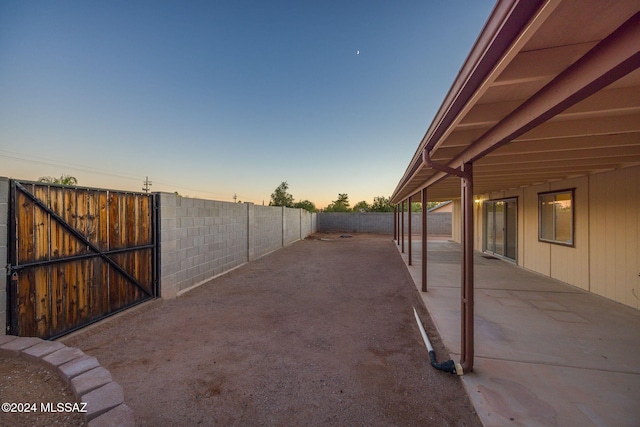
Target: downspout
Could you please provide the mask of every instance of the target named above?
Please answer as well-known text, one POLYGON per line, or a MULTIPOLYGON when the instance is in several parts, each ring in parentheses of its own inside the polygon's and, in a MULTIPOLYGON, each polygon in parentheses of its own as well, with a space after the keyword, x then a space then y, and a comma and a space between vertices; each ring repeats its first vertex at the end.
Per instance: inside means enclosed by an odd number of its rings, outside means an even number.
POLYGON ((463 375, 463 370, 461 365, 456 363, 452 360, 448 360, 444 362, 438 363, 436 357, 435 352, 425 331, 422 323, 414 306, 413 310, 416 320, 429 355, 431 365, 436 369, 446 372, 454 374, 463 375))

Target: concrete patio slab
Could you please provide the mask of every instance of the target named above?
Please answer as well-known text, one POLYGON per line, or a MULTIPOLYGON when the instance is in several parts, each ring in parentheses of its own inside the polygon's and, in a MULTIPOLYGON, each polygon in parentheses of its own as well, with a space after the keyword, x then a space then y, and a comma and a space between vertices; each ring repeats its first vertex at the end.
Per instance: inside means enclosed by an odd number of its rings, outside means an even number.
MULTIPOLYGON (((474 259, 475 283, 475 347, 474 372, 464 376, 463 381, 472 402, 485 426, 521 425, 526 426, 640 426, 640 312, 569 285, 521 268, 510 262, 476 253, 474 259)), ((427 257, 427 292, 420 294, 452 358, 456 361, 460 360, 461 337, 460 249, 458 244, 447 241, 429 241, 427 257)), ((421 290, 421 245, 418 237, 412 243, 412 265, 407 267, 417 287, 421 290)), ((403 258, 407 263, 408 251, 406 242, 403 258)))

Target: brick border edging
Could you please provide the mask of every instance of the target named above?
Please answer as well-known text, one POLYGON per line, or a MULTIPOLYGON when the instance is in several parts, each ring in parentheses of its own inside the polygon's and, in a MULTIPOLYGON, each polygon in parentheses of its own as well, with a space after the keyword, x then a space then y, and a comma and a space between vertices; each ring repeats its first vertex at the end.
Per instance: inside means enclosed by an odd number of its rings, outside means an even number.
POLYGON ((124 396, 122 387, 112 380, 111 374, 105 368, 101 367, 96 358, 87 355, 77 348, 68 347, 60 342, 48 341, 33 337, 20 337, 8 335, 0 335, 0 356, 9 357, 20 357, 24 360, 37 363, 56 373, 69 386, 78 400, 86 405, 87 412, 83 415, 89 427, 127 426, 135 426, 133 410, 124 403, 124 396))

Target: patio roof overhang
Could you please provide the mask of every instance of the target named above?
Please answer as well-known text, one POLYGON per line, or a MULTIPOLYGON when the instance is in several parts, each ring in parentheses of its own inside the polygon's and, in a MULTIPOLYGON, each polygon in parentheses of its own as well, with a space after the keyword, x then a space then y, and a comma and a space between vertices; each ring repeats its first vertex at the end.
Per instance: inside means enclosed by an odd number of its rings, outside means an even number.
POLYGON ((631 166, 640 165, 640 3, 636 0, 499 0, 444 101, 392 195, 392 202, 397 204, 411 196, 413 201, 420 201, 422 188, 428 188, 428 200, 445 200, 459 198, 461 193, 460 178, 428 167, 422 161, 424 149, 428 150, 431 161, 458 170, 464 163, 473 162, 474 194, 517 188, 631 166))

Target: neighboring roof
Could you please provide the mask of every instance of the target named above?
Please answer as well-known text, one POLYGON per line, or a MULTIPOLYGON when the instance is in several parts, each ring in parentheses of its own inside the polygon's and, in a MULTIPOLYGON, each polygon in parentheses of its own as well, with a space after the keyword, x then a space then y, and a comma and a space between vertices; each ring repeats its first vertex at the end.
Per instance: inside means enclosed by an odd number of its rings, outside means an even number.
POLYGON ((447 206, 451 204, 453 202, 450 200, 448 201, 442 202, 428 210, 427 212, 434 212, 447 206))
POLYGON ((633 0, 506 0, 498 2, 393 194, 392 203, 398 203, 428 186, 428 200, 446 200, 460 197, 460 179, 426 167, 422 161, 422 151, 427 148, 434 162, 456 168, 467 162, 474 162, 474 194, 521 187, 640 164, 640 2, 633 0))

